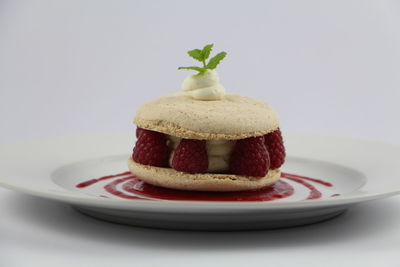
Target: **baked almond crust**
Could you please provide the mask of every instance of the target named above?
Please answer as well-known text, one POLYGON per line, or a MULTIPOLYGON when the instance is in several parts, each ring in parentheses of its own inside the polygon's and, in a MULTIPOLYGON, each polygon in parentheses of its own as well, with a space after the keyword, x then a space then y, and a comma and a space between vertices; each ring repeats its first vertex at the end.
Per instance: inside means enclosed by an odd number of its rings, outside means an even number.
POLYGON ((275 130, 279 127, 279 121, 277 113, 269 106, 265 103, 256 99, 232 94, 227 94, 222 100, 208 101, 199 101, 179 93, 161 97, 142 105, 137 112, 134 122, 138 127, 188 139, 217 140, 235 140, 264 135, 275 130))
POLYGON ((177 171, 171 168, 163 168, 140 164, 133 161, 130 157, 128 163, 129 170, 135 175, 147 183, 157 186, 173 189, 181 190, 204 191, 230 192, 237 191, 242 191, 259 189, 274 184, 279 180, 281 173, 279 169, 275 169, 269 170, 268 174, 264 177, 252 177, 229 174, 215 174, 211 173, 191 174, 177 171))

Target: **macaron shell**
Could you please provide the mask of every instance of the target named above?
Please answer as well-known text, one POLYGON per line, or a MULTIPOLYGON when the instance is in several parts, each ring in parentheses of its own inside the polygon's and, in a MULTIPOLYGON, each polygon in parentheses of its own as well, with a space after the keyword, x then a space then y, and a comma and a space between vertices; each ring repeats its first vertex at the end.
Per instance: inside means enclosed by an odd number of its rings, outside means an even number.
POLYGON ((260 189, 266 186, 272 185, 278 181, 281 173, 279 169, 269 170, 268 174, 264 177, 250 177, 227 174, 214 174, 210 173, 198 174, 190 174, 177 171, 171 168, 163 168, 139 164, 129 158, 128 163, 129 170, 135 175, 147 183, 157 186, 173 189, 181 190, 204 191, 230 192, 260 189))
POLYGON ((191 139, 195 139, 216 140, 220 139, 233 140, 263 135, 276 130, 279 126, 279 121, 277 113, 269 106, 265 103, 256 99, 232 94, 227 94, 222 100, 208 101, 204 101, 196 100, 181 93, 161 97, 142 105, 137 112, 134 122, 138 127, 184 138, 191 139))

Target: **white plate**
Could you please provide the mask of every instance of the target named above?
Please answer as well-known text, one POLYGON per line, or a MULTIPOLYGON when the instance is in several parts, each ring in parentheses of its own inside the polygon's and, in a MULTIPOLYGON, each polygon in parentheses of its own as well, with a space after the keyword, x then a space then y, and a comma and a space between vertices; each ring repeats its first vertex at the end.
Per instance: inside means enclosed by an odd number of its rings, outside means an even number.
POLYGON ((332 183, 334 187, 326 187, 310 182, 321 190, 324 196, 319 200, 304 200, 308 194, 307 188, 293 184, 297 193, 291 197, 275 201, 261 202, 181 201, 138 199, 130 200, 114 197, 104 192, 103 186, 111 180, 105 181, 83 189, 76 188, 76 184, 85 180, 126 171, 126 162, 134 143, 133 134, 98 134, 63 137, 33 141, 6 147, 0 150, 0 185, 7 188, 32 195, 69 203, 83 213, 109 221, 142 226, 177 229, 210 230, 236 230, 284 227, 312 223, 328 219, 340 214, 353 204, 390 196, 400 193, 400 146, 369 141, 345 138, 304 135, 294 135, 286 136, 286 145, 289 157, 282 171, 323 179, 332 183), (333 197, 336 193, 341 195, 333 197))

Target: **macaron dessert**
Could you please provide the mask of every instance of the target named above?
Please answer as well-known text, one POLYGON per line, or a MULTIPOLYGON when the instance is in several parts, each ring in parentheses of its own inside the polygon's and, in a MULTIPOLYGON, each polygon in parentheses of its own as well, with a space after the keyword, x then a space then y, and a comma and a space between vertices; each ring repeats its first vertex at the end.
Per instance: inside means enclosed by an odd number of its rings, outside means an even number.
POLYGON ((280 168, 285 160, 285 151, 277 113, 267 104, 257 99, 228 93, 220 82, 218 74, 215 69, 226 56, 226 52, 220 52, 209 60, 213 45, 207 45, 202 49, 195 49, 188 52, 189 56, 200 62, 203 66, 179 67, 185 69, 197 71, 199 73, 187 77, 183 82, 181 92, 157 98, 141 106, 137 112, 133 122, 137 125, 136 134, 137 140, 131 157, 128 161, 129 170, 135 175, 145 182, 160 187, 182 190, 227 192, 232 191, 254 190, 275 184, 280 177, 280 168))

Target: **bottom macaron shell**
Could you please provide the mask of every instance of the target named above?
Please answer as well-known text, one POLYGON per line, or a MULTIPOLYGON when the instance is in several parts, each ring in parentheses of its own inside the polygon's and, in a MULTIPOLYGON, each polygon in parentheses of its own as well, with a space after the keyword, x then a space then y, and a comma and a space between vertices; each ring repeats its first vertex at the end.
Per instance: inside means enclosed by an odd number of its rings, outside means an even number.
POLYGON ((140 164, 133 161, 130 157, 128 163, 129 170, 135 175, 147 183, 157 186, 173 189, 181 190, 204 191, 211 191, 228 192, 252 190, 263 188, 263 187, 275 184, 279 179, 281 173, 279 169, 275 169, 269 170, 268 174, 264 177, 253 177, 241 176, 230 174, 215 174, 211 173, 191 174, 177 171, 171 168, 163 168, 140 164))

